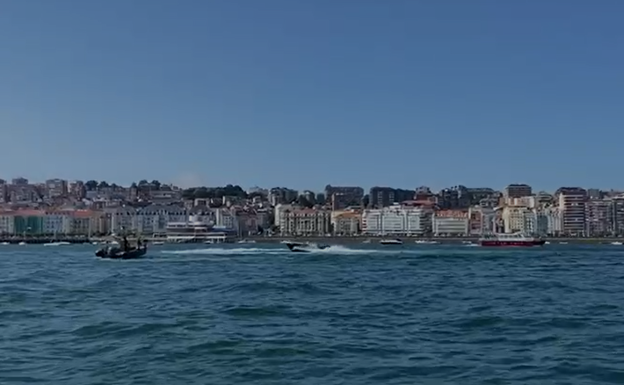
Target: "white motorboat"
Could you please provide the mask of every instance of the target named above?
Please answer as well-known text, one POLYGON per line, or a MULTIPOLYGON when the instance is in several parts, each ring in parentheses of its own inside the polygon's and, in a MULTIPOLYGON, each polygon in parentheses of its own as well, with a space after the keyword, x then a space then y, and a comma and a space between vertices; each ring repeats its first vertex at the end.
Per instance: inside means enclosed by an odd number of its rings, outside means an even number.
POLYGON ((382 239, 380 242, 381 245, 402 245, 403 243, 403 241, 399 239, 382 239))
POLYGON ((328 245, 320 245, 313 243, 306 243, 290 242, 286 243, 286 244, 289 249, 294 252, 310 252, 327 249, 331 246, 328 245))

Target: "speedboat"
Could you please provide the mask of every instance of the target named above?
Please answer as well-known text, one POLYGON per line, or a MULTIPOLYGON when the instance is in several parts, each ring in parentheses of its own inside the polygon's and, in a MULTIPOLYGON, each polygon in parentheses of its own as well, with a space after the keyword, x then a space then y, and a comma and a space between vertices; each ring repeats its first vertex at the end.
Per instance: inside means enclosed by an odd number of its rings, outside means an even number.
POLYGON ((614 242, 611 242, 611 245, 616 245, 620 246, 618 245, 623 245, 623 243, 618 241, 614 242))
POLYGON ((403 241, 399 239, 382 239, 380 242, 381 245, 402 245, 403 243, 403 241))
POLYGON ((95 254, 97 257, 109 259, 135 259, 141 257, 145 255, 147 251, 147 245, 137 247, 133 247, 125 251, 120 248, 114 247, 103 248, 98 250, 95 254))
POLYGON ((319 250, 323 250, 328 248, 331 246, 327 245, 320 245, 313 243, 303 243, 291 242, 287 242, 286 244, 289 249, 293 252, 311 252, 319 250))

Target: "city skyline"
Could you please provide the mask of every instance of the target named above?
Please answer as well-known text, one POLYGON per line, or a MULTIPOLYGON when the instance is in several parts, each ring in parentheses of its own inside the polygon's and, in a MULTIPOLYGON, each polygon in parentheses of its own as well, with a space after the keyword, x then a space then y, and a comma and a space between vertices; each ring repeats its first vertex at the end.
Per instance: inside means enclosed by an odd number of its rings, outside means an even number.
POLYGON ((269 190, 276 188, 285 188, 294 190, 300 193, 307 191, 311 191, 317 193, 324 193, 326 186, 343 187, 356 187, 364 189, 364 194, 368 194, 369 190, 375 188, 390 188, 400 190, 407 190, 414 191, 423 187, 429 188, 434 193, 459 186, 465 187, 469 189, 489 188, 495 191, 501 192, 510 186, 517 185, 524 185, 528 186, 532 189, 533 194, 541 192, 553 193, 560 188, 582 188, 586 190, 599 190, 605 192, 613 191, 616 192, 620 191, 624 192, 624 187, 618 188, 615 186, 600 187, 592 186, 585 186, 578 184, 561 185, 551 190, 538 188, 530 183, 514 181, 508 183, 503 186, 481 185, 477 186, 458 183, 440 187, 436 187, 425 183, 423 184, 408 186, 396 186, 379 184, 374 184, 369 186, 355 185, 351 185, 344 183, 326 183, 315 188, 299 188, 285 184, 281 184, 270 186, 253 185, 232 183, 227 183, 220 185, 210 185, 206 184, 194 185, 185 185, 156 178, 148 178, 144 177, 138 178, 127 183, 123 183, 113 180, 98 179, 93 177, 84 179, 74 178, 67 178, 53 177, 42 180, 35 180, 23 175, 8 177, 0 175, 0 181, 11 185, 14 181, 22 179, 33 185, 40 184, 45 184, 46 182, 58 180, 70 183, 75 182, 86 183, 92 181, 99 183, 104 182, 111 185, 127 188, 142 181, 151 182, 156 181, 161 185, 173 186, 185 190, 196 188, 215 188, 224 187, 228 185, 241 187, 244 191, 248 191, 260 188, 260 189, 269 190))
POLYGON ((518 3, 488 1, 439 3, 411 2, 296 2, 281 0, 229 2, 186 1, 184 5, 164 0, 137 3, 124 1, 90 2, 67 0, 62 2, 7 0, 0 15, 0 42, 6 50, 0 65, 0 131, 8 144, 0 153, 0 175, 9 175, 16 169, 38 181, 53 177, 86 179, 97 170, 97 178, 128 183, 140 175, 181 184, 290 186, 309 190, 326 183, 369 186, 375 184, 406 187, 421 183, 437 188, 461 183, 468 186, 503 186, 512 178, 549 191, 568 184, 608 188, 620 167, 619 145, 624 139, 621 114, 623 53, 616 49, 624 33, 620 17, 624 3, 554 2, 518 3))

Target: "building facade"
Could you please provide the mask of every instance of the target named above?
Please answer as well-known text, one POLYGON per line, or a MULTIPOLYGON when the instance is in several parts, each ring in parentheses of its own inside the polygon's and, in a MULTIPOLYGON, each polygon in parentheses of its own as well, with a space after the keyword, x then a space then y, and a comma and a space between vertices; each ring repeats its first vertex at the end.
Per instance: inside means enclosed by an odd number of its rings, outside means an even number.
POLYGON ((469 215, 468 211, 456 210, 442 210, 434 213, 432 222, 433 230, 433 234, 437 236, 464 236, 470 234, 470 230, 469 215))

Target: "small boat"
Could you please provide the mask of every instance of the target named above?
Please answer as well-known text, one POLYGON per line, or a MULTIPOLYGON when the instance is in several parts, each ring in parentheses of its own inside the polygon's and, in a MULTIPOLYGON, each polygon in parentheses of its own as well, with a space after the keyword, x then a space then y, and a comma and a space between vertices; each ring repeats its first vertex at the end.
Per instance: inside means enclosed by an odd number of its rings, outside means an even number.
POLYGON ((414 242, 417 244, 438 244, 438 242, 437 241, 427 240, 418 240, 414 242))
POLYGON ((120 248, 113 247, 103 248, 98 250, 95 254, 97 257, 109 259, 135 259, 141 257, 145 255, 147 251, 147 245, 137 247, 133 247, 125 251, 120 248))
POLYGON ((155 241, 157 242, 152 242, 152 245, 157 246, 161 246, 165 244, 165 242, 161 241, 155 241))
POLYGON ((291 242, 287 242, 286 244, 289 249, 293 252, 311 252, 319 250, 323 250, 328 248, 331 246, 327 245, 320 245, 312 243, 303 243, 291 242))
POLYGON ((380 242, 381 245, 402 245, 403 243, 403 241, 399 239, 382 239, 380 242))
POLYGON ((611 245, 616 245, 620 246, 618 245, 623 245, 623 243, 618 241, 614 242, 611 242, 611 245))
POLYGON ((21 242, 19 242, 18 245, 23 246, 23 245, 27 245, 27 243, 23 241, 21 242))
POLYGON ((243 239, 244 240, 240 240, 236 243, 243 244, 253 244, 257 242, 255 240, 251 240, 243 239))
POLYGON ((10 245, 10 243, 8 242, 2 242, 1 245, 10 245))
POLYGON ((67 242, 49 242, 51 243, 46 243, 42 246, 56 246, 71 245, 71 243, 67 242))
POLYGON ((494 247, 524 247, 541 246, 545 244, 545 241, 541 239, 528 236, 521 233, 515 233, 511 234, 493 234, 487 235, 478 240, 481 246, 494 247))

